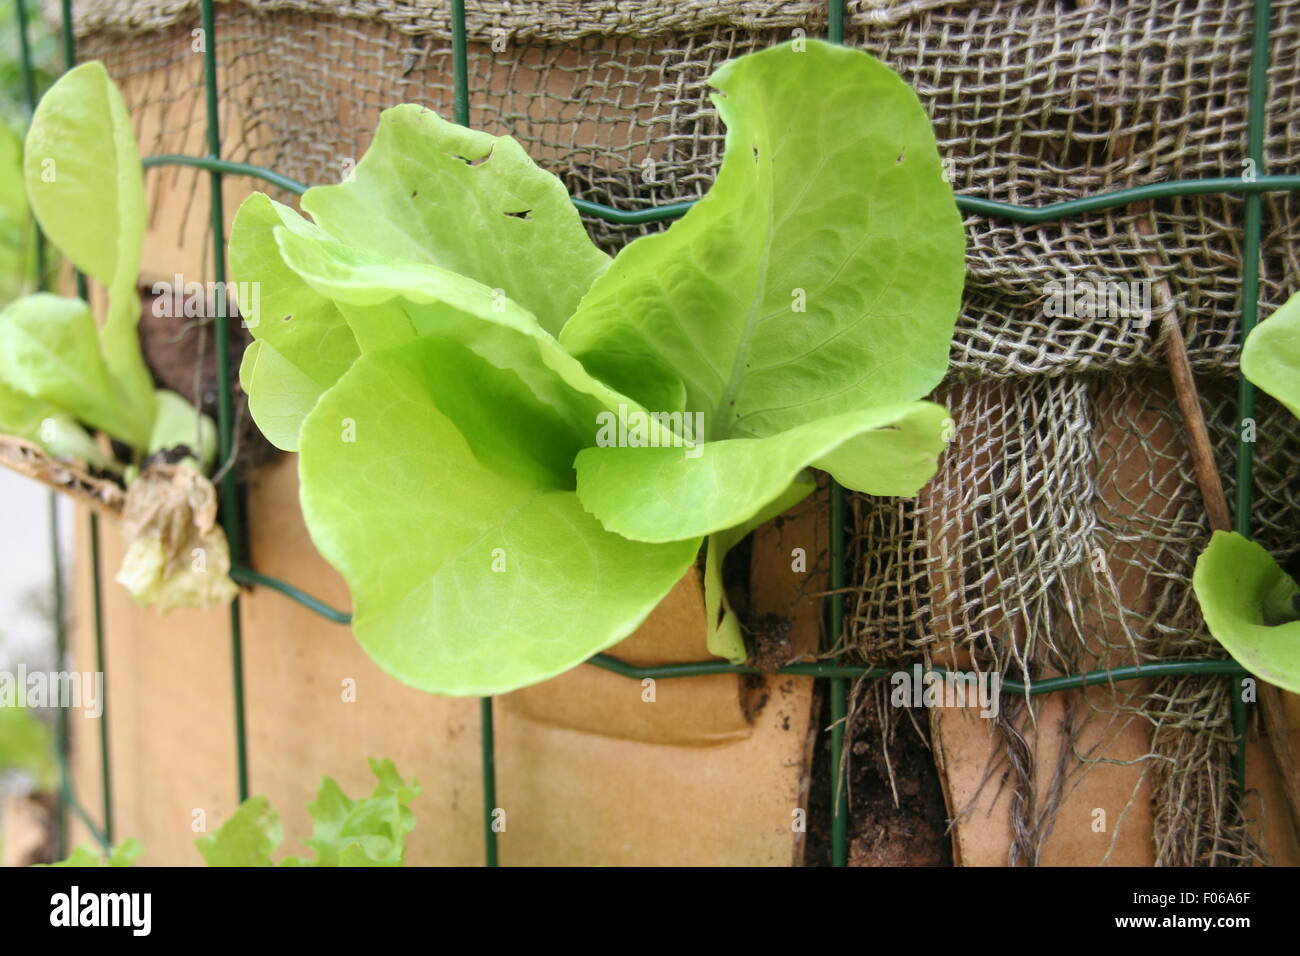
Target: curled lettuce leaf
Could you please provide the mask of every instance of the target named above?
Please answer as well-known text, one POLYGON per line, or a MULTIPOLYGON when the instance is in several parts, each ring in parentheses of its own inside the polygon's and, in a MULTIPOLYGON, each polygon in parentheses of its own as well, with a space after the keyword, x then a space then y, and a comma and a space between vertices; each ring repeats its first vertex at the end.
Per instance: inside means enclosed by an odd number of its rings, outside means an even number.
MULTIPOLYGON (((1234 532, 1215 531, 1207 548, 1198 558, 1192 584, 1209 632, 1235 660, 1257 677, 1293 693, 1300 693, 1300 587, 1263 547, 1234 532)), ((1300 416, 1300 294, 1295 295, 1249 334, 1241 355, 1241 373, 1257 387, 1274 397, 1295 415, 1300 416)))
POLYGON ((1213 637, 1247 670, 1261 679, 1293 693, 1300 693, 1300 588, 1263 547, 1234 532, 1214 531, 1209 547, 1198 557, 1192 581, 1206 625, 1213 637))

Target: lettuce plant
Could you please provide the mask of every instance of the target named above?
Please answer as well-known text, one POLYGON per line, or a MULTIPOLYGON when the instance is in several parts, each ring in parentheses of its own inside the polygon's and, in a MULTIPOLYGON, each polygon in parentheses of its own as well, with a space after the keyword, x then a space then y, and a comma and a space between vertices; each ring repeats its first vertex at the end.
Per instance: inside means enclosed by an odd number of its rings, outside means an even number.
POLYGON ((137 288, 146 216, 141 165, 125 104, 101 63, 90 61, 64 74, 41 99, 26 138, 23 161, 27 201, 49 240, 81 271, 105 287, 107 310, 99 323, 85 301, 46 293, 23 296, 0 311, 0 432, 37 444, 52 455, 122 476, 128 481, 127 508, 150 516, 126 528, 130 542, 122 582, 141 600, 166 608, 176 604, 200 606, 229 599, 235 588, 225 573, 229 561, 223 535, 197 520, 192 534, 177 534, 192 523, 162 499, 138 500, 152 489, 132 482, 154 453, 184 451, 185 475, 167 474, 167 483, 200 498, 206 481, 197 471, 212 467, 216 444, 214 424, 175 392, 155 389, 142 354, 136 328, 141 314, 137 288), (108 443, 96 443, 86 428, 103 433, 130 450, 128 460, 118 460, 108 443), (201 575, 186 574, 194 544, 210 553, 201 575))
MULTIPOLYGON (((369 797, 354 801, 348 797, 331 777, 324 777, 315 801, 307 806, 315 825, 313 834, 304 841, 315 854, 314 859, 288 857, 275 864, 270 858, 284 838, 279 816, 264 796, 250 797, 214 834, 196 839, 196 846, 208 866, 365 867, 403 866, 406 836, 414 829, 415 819, 409 805, 421 791, 417 782, 405 782, 390 760, 370 760, 370 767, 378 782, 369 797)), ((50 866, 74 867, 131 866, 144 851, 138 840, 130 839, 113 848, 106 858, 90 846, 78 846, 67 858, 50 866)))
MULTIPOLYGON (((1300 587, 1262 546, 1234 532, 1216 531, 1195 567, 1193 585, 1209 632, 1240 664, 1257 677, 1293 693, 1300 693, 1300 587)), ((1279 401, 1291 412, 1300 417, 1300 292, 1250 332, 1241 355, 1241 371, 1253 384, 1279 401)))
POLYGON ((151 453, 183 445, 208 466, 214 450, 214 429, 179 394, 154 388, 136 335, 141 306, 136 292, 146 217, 141 164, 124 102, 100 62, 88 62, 64 74, 41 99, 27 134, 23 158, 27 200, 48 239, 82 272, 101 283, 107 291, 107 311, 99 325, 85 301, 43 293, 21 297, 0 312, 0 430, 109 471, 121 471, 121 464, 95 446, 81 426, 99 430, 134 450, 134 464, 151 453))
POLYGON ((705 575, 712 651, 731 660, 745 657, 740 627, 721 593, 721 557, 750 529, 810 493, 809 467, 824 469, 847 487, 877 495, 912 495, 930 478, 945 440, 946 411, 921 399, 943 378, 963 281, 964 232, 927 117, 914 93, 884 65, 861 52, 808 40, 741 57, 713 74, 714 102, 727 128, 725 156, 710 192, 667 231, 635 240, 612 261, 591 243, 560 181, 533 164, 514 140, 459 127, 414 104, 386 110, 369 150, 344 183, 308 189, 300 203, 310 220, 258 193, 239 210, 231 240, 231 267, 239 281, 260 281, 262 294, 241 376, 256 423, 278 447, 299 451, 302 508, 314 542, 351 585, 356 636, 379 666, 410 685, 443 694, 495 694, 553 676, 630 634, 708 545, 705 575))

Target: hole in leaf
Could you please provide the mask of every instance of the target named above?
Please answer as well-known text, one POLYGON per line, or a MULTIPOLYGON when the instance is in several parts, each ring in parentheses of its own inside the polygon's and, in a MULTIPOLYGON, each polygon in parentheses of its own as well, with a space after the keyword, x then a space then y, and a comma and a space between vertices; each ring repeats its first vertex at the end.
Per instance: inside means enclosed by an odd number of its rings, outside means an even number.
POLYGON ((453 153, 448 153, 451 157, 471 166, 478 166, 484 163, 490 159, 492 155, 492 149, 489 149, 487 153, 478 158, 471 158, 461 155, 453 153))
POLYGON ((506 211, 504 214, 511 217, 527 220, 531 218, 531 209, 514 212, 506 211))

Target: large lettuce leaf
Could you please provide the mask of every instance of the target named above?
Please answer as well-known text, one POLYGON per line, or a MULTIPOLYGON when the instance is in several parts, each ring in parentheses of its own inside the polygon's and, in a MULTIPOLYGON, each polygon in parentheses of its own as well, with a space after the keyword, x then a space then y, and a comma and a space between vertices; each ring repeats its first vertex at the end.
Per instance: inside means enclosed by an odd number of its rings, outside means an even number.
POLYGON ((704 413, 709 440, 770 435, 841 413, 922 398, 943 378, 963 282, 964 235, 951 189, 944 180, 931 126, 915 94, 887 67, 862 52, 811 41, 802 53, 790 43, 731 61, 711 77, 719 112, 727 126, 726 154, 716 181, 706 196, 666 232, 634 241, 595 283, 560 336, 563 344, 585 361, 610 353, 653 359, 677 372, 686 387, 688 410, 704 413))
MULTIPOLYGON (((460 341, 417 337, 402 345, 365 354, 318 403, 303 426, 301 472, 303 512, 318 548, 347 577, 354 599, 353 631, 373 659, 397 679, 430 692, 463 695, 497 694, 556 675, 631 633, 694 561, 699 539, 662 545, 635 543, 602 528, 582 507, 572 489, 571 461, 587 436, 543 400, 512 370, 495 366, 460 341)), ((528 338, 518 335, 520 350, 531 348, 528 338)))

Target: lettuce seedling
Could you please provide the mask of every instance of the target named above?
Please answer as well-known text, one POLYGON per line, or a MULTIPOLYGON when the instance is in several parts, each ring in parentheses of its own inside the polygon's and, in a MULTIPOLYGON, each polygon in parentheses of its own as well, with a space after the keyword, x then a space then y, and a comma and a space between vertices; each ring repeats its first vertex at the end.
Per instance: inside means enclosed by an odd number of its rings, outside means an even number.
MULTIPOLYGON (((1208 630, 1235 660, 1257 677, 1293 693, 1300 693, 1300 587, 1262 546, 1234 532, 1215 531, 1207 548, 1198 558, 1192 582, 1208 630)), ((1300 292, 1250 332, 1241 355, 1241 371, 1251 383, 1278 400, 1291 412, 1300 417, 1300 292)))
MULTIPOLYGON (((316 854, 311 859, 288 857, 275 864, 271 858, 283 839, 283 828, 277 813, 264 796, 251 797, 214 833, 194 841, 208 867, 272 867, 371 867, 404 865, 405 841, 417 822, 409 805, 422 791, 416 780, 405 782, 390 759, 368 761, 377 782, 370 796, 356 801, 348 797, 331 777, 324 777, 314 802, 307 805, 315 825, 313 835, 303 840, 316 854)), ((133 838, 114 847, 106 858, 90 846, 78 846, 67 859, 50 865, 64 867, 132 866, 144 851, 139 842, 133 838)))
POLYGON ((80 270, 106 287, 108 311, 100 327, 83 301, 42 293, 21 297, 0 312, 0 430, 26 438, 57 454, 71 454, 100 468, 121 470, 102 453, 91 453, 88 435, 74 433, 75 422, 100 430, 136 450, 137 459, 165 448, 185 446, 208 467, 215 449, 215 429, 175 393, 155 390, 140 348, 137 329, 141 309, 136 291, 146 216, 141 165, 125 104, 101 63, 91 61, 64 74, 43 97, 34 114, 25 144, 23 162, 27 199, 47 238, 80 270), (173 414, 178 407, 189 409, 189 416, 173 414), (50 417, 57 427, 40 427, 50 417))
MULTIPOLYGON (((129 509, 140 494, 134 476, 154 453, 186 448, 193 478, 186 486, 207 483, 197 471, 213 466, 217 433, 211 421, 177 393, 155 389, 143 357, 137 332, 140 310, 137 286, 146 217, 141 163, 124 101, 101 64, 91 61, 64 74, 44 95, 33 116, 23 155, 27 202, 49 240, 78 268, 107 291, 107 313, 98 324, 87 302, 42 292, 20 298, 0 311, 0 431, 36 444, 53 455, 127 477, 129 509), (91 438, 87 426, 132 449, 130 460, 122 462, 91 438)), ((162 501, 135 501, 150 518, 133 524, 123 581, 137 598, 165 608, 178 603, 197 606, 230 599, 235 588, 225 573, 229 561, 223 535, 201 527, 195 535, 177 535, 180 525, 162 501), (174 574, 174 568, 191 566, 191 544, 201 544, 209 554, 202 576, 174 574)))
POLYGON ((560 181, 533 164, 514 140, 454 126, 418 105, 386 110, 369 150, 344 183, 307 190, 301 204, 310 221, 258 194, 243 204, 232 235, 231 262, 238 279, 262 282, 261 312, 240 374, 256 421, 274 443, 300 452, 301 499, 313 540, 351 585, 356 636, 381 667, 405 682, 438 694, 495 694, 553 676, 628 635, 693 563, 705 540, 711 650, 734 660, 746 654, 739 626, 721 594, 721 558, 745 533, 812 491, 808 467, 823 468, 847 487, 877 495, 914 495, 932 474, 949 425, 944 408, 921 400, 943 377, 963 282, 964 236, 928 119, 915 94, 885 66, 860 51, 810 41, 776 47, 729 62, 710 79, 727 132, 725 156, 712 190, 669 230, 630 243, 612 262, 592 244, 560 181))

